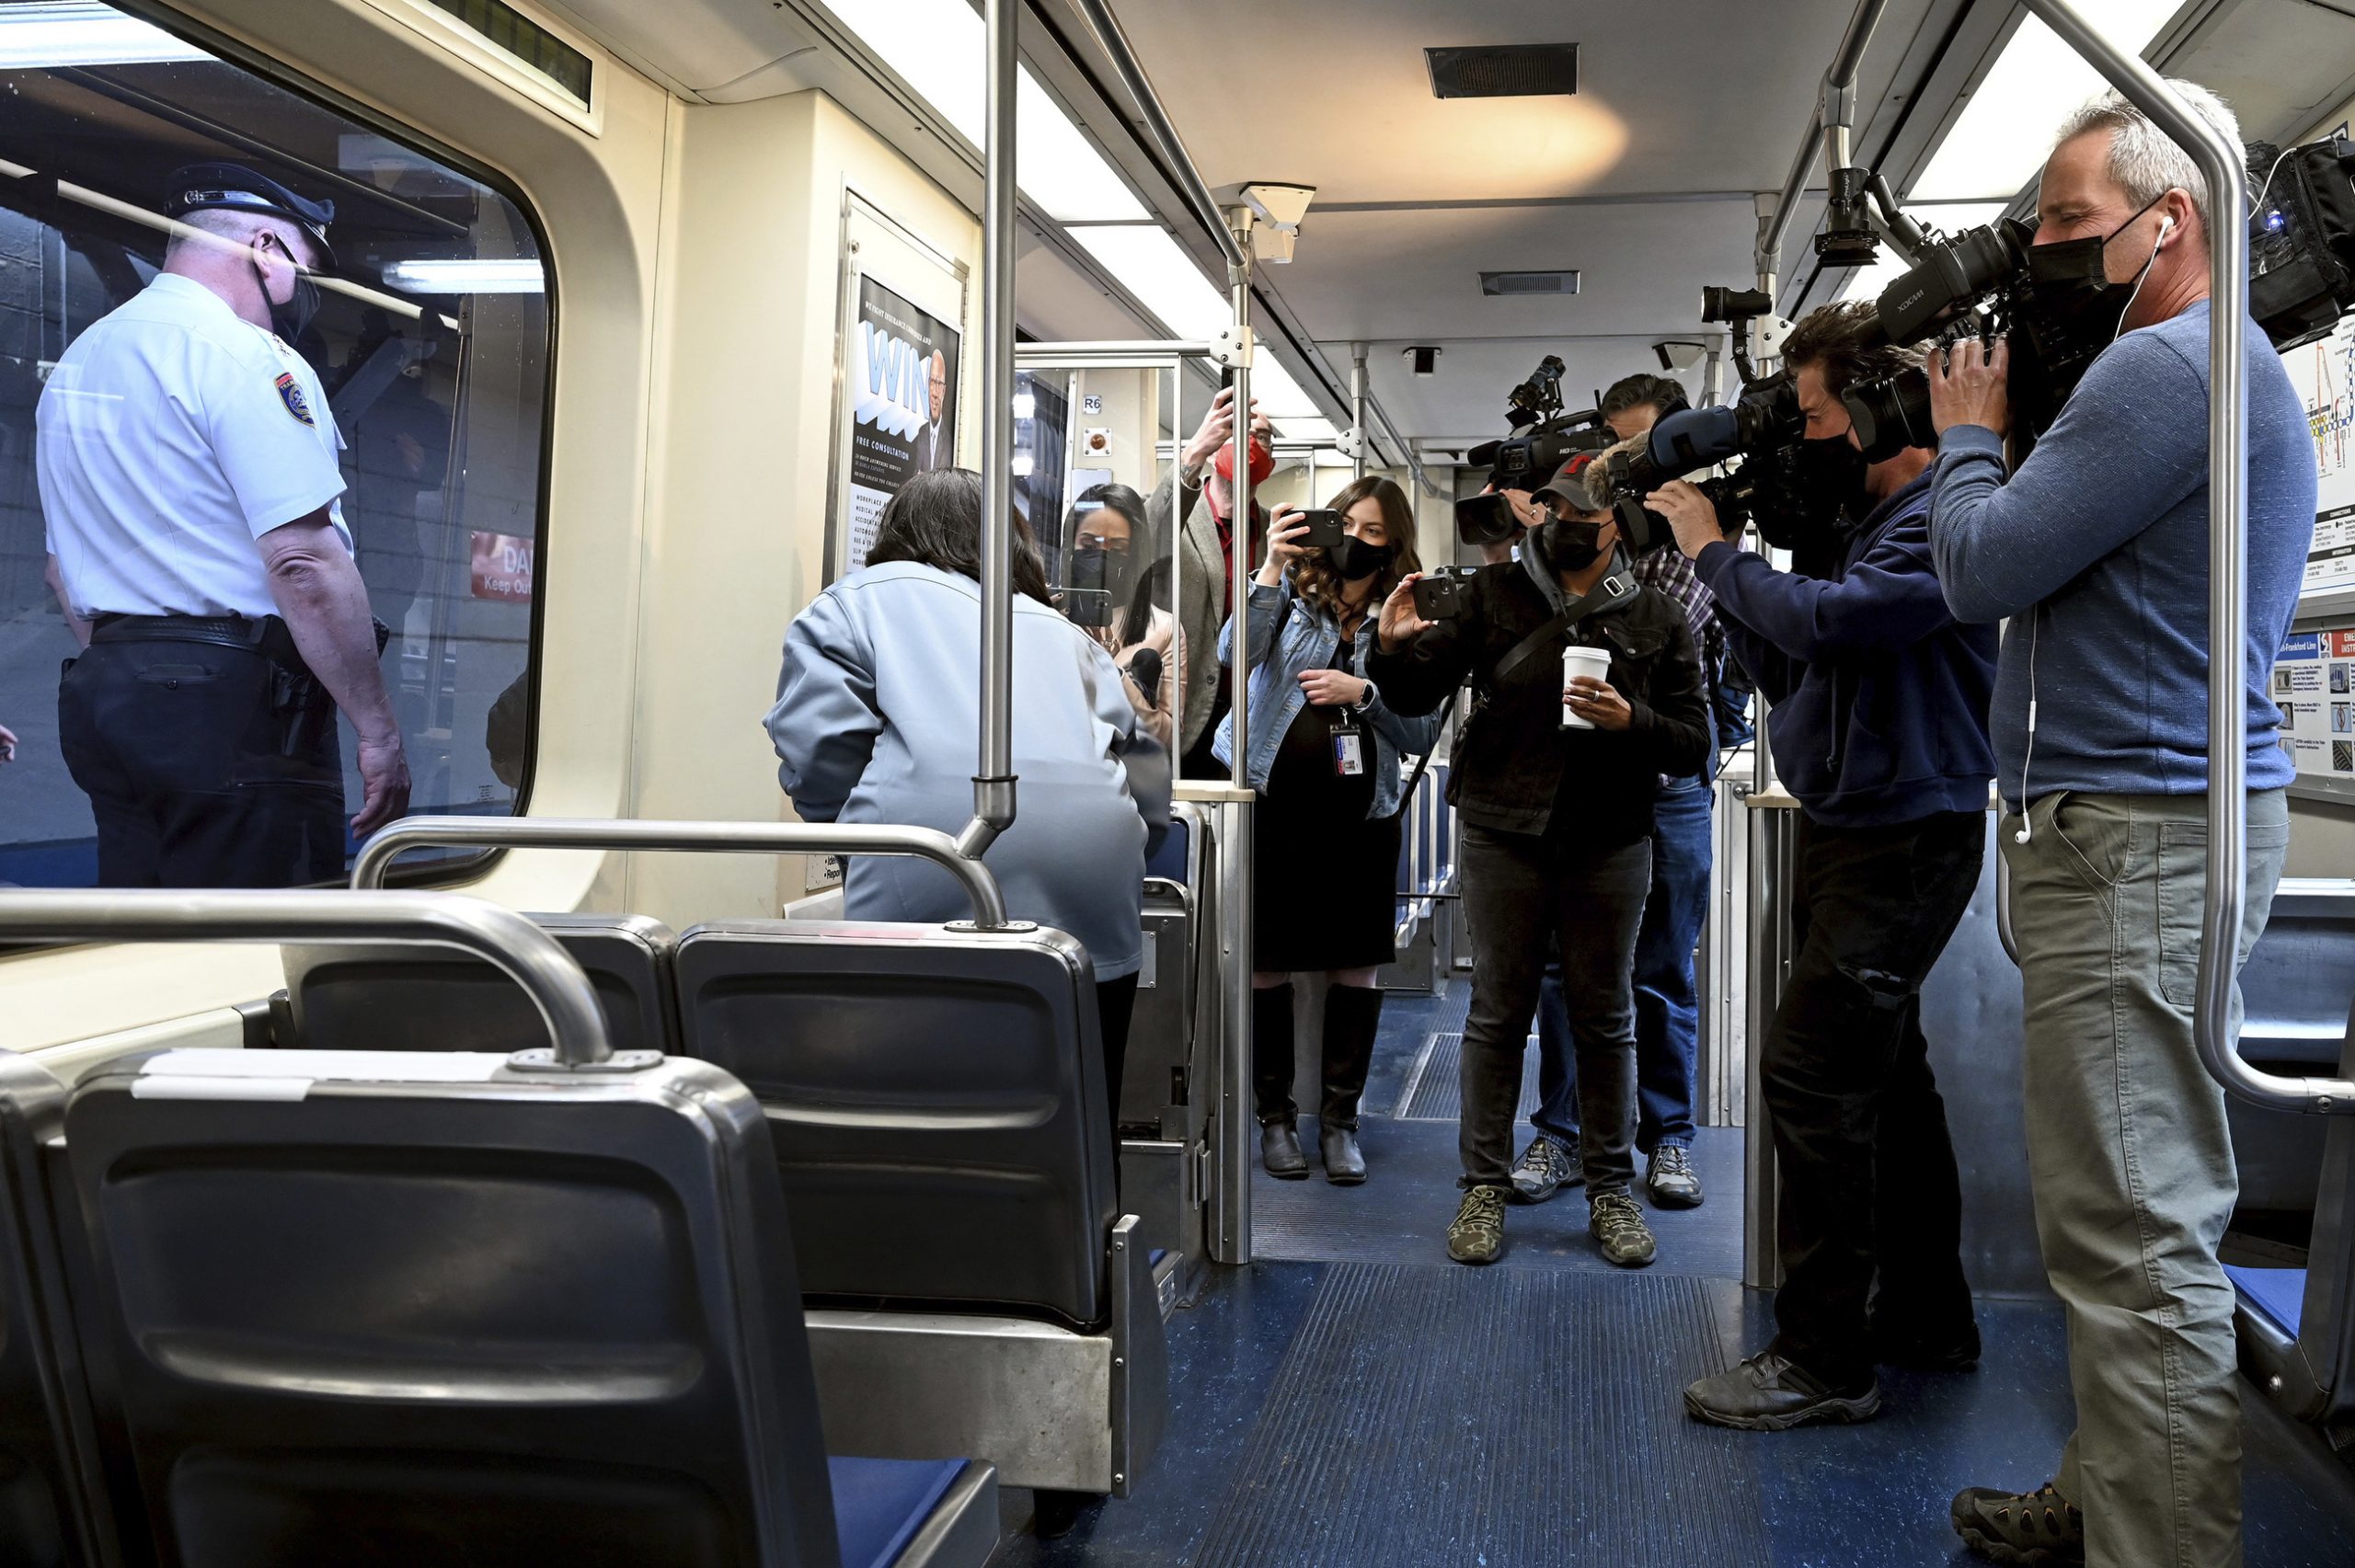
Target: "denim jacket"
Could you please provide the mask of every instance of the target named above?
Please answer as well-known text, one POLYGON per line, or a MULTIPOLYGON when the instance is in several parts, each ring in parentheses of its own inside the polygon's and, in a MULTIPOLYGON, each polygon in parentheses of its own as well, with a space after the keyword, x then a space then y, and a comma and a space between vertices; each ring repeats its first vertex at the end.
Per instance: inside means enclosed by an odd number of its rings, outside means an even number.
MULTIPOLYGON (((1332 667, 1341 635, 1337 620, 1300 601, 1288 576, 1274 588, 1253 582, 1248 600, 1249 709, 1252 730, 1247 778, 1254 790, 1264 791, 1281 740, 1307 701, 1298 681, 1304 671, 1332 667)), ((1394 816, 1402 805, 1401 753, 1423 755, 1435 744, 1444 722, 1444 710, 1419 718, 1392 712, 1376 691, 1360 711, 1369 740, 1367 750, 1375 787, 1370 819, 1394 816)), ((1359 627, 1353 668, 1361 676, 1375 644, 1376 620, 1370 612, 1359 627)), ((1232 713, 1221 717, 1212 750, 1219 761, 1234 767, 1232 713)), ((1231 616, 1221 628, 1217 655, 1223 663, 1231 658, 1234 622, 1231 616)))

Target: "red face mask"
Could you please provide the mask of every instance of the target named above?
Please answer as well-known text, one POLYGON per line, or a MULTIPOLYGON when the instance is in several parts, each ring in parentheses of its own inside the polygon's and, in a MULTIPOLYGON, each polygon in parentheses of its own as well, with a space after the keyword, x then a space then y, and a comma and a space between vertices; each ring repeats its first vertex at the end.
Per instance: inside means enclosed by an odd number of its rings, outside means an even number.
MULTIPOLYGON (((1249 476, 1255 491, 1274 475, 1275 464, 1271 451, 1263 443, 1255 441, 1250 445, 1249 476)), ((1221 480, 1231 486, 1234 479, 1234 447, 1229 443, 1221 447, 1213 462, 1213 471, 1221 480)), ((1214 515, 1223 516, 1223 509, 1213 498, 1212 504, 1214 515)))

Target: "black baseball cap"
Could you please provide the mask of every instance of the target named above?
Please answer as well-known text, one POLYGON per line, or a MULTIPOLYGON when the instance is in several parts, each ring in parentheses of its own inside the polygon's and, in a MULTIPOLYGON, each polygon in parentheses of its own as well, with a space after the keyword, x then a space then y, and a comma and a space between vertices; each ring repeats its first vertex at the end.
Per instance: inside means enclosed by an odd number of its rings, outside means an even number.
POLYGON ((231 163, 205 163, 184 166, 171 175, 164 205, 164 215, 174 219, 202 210, 237 211, 282 218, 299 225, 316 246, 321 267, 332 267, 336 260, 326 233, 334 217, 333 201, 304 199, 282 184, 249 167, 231 163))
POLYGON ((1594 493, 1585 475, 1594 464, 1595 453, 1582 452, 1572 454, 1549 481, 1532 492, 1534 498, 1558 497, 1577 511, 1589 514, 1608 509, 1608 503, 1594 493))

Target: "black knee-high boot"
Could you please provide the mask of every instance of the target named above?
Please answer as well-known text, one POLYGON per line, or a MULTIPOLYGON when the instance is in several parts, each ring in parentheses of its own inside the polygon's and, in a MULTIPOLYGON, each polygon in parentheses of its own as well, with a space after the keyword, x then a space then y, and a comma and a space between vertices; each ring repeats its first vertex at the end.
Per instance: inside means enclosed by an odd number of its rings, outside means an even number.
POLYGON ((1359 1108, 1378 1030, 1384 994, 1377 989, 1333 984, 1325 997, 1320 1142, 1328 1180, 1339 1185, 1353 1185, 1365 1179, 1365 1166, 1356 1136, 1359 1108))
POLYGON ((1293 987, 1288 982, 1273 988, 1253 990, 1253 1070, 1255 1109, 1262 1127, 1263 1162, 1270 1173, 1290 1180, 1306 1175, 1306 1160, 1300 1149, 1295 1127, 1297 1112, 1291 1092, 1293 1071, 1293 987))

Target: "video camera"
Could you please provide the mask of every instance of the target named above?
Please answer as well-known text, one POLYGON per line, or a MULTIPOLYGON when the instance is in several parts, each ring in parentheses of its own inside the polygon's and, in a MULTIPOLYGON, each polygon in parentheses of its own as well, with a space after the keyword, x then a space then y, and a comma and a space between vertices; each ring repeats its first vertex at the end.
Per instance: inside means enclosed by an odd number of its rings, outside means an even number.
MULTIPOLYGON (((1542 359, 1534 373, 1508 395, 1507 418, 1517 433, 1512 437, 1475 446, 1465 454, 1468 464, 1489 468, 1488 483, 1494 489, 1534 490, 1577 451, 1599 451, 1613 440, 1597 407, 1565 412, 1559 384, 1565 367, 1560 358, 1549 355, 1542 359)), ((1459 502, 1459 535, 1468 544, 1495 543, 1514 536, 1519 527, 1507 507, 1482 507, 1466 515, 1459 502)))
MULTIPOLYGON (((2016 219, 1947 237, 1928 233, 1914 248, 1914 265, 1882 292, 1875 306, 1883 333, 1893 344, 1924 342, 1938 350, 1967 337, 2010 339, 2013 350, 2006 395, 2028 442, 2049 426, 2090 364, 2115 337, 2073 330, 2072 293, 2106 281, 2102 276, 2036 280, 2029 263, 2034 229, 2016 219)), ((2263 142, 2248 144, 2248 168, 2257 195, 2250 214, 2250 312, 2279 352, 2325 337, 2355 303, 2355 149, 2343 132, 2284 153, 2263 142)), ((1849 388, 1843 396, 1867 461, 1881 461, 1910 445, 1935 445, 1926 375, 1918 368, 1849 388)))

